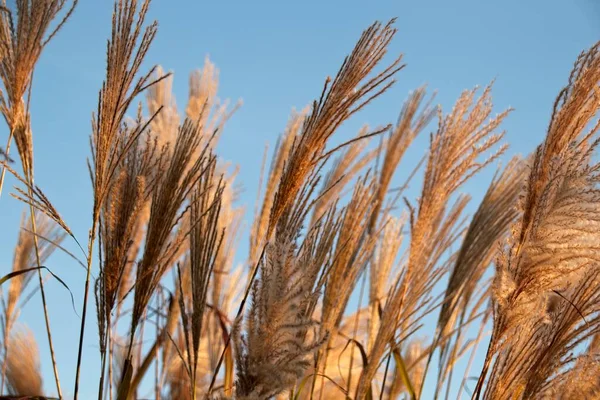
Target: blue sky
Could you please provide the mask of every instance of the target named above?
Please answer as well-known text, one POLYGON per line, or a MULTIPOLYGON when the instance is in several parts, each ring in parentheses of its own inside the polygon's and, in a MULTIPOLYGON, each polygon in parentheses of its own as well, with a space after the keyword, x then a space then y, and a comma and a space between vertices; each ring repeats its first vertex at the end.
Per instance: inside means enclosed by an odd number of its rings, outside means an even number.
MULTIPOLYGON (((147 59, 147 66, 158 64, 175 73, 174 88, 180 107, 186 103, 188 73, 202 66, 207 54, 220 70, 220 98, 243 99, 244 104, 227 126, 219 146, 219 155, 240 166, 239 180, 245 188, 240 200, 252 211, 265 143, 273 144, 286 123, 292 107, 302 108, 319 94, 326 76, 335 74, 344 56, 351 50, 361 31, 375 21, 397 17, 398 34, 390 47, 388 61, 403 52, 407 67, 398 74, 396 86, 343 126, 333 142, 351 138, 362 124, 376 126, 394 122, 409 91, 425 84, 438 92, 437 100, 447 111, 461 91, 496 80, 493 93, 497 113, 510 106, 516 108, 504 124, 511 147, 508 154, 527 154, 543 139, 554 98, 565 82, 578 53, 600 39, 600 3, 595 0, 414 1, 302 1, 207 2, 192 0, 153 0, 150 18, 159 20, 159 33, 147 59)), ((47 48, 36 69, 32 103, 36 180, 84 243, 91 218, 91 189, 86 168, 91 112, 96 109, 98 92, 104 76, 106 41, 110 33, 112 0, 81 1, 71 20, 47 48)), ((71 308, 69 294, 53 281, 48 282, 50 315, 65 396, 72 395, 79 321, 71 308)), ((23 205, 6 195, 14 182, 10 178, 0 202, 0 274, 9 271, 23 205)), ((84 355, 81 398, 92 399, 97 390, 98 357, 93 300, 84 355)), ((22 312, 21 318, 35 333, 41 350, 43 373, 48 394, 55 392, 38 296, 22 312)), ((66 257, 57 254, 47 264, 70 285, 78 305, 83 293, 84 272, 66 257)), ((479 198, 489 182, 491 170, 470 182, 464 189, 479 198)), ((407 162, 418 160, 424 149, 422 141, 408 156, 407 162)), ((8 133, 5 126, 0 127, 0 143, 5 143, 8 133)), ((252 220, 247 212, 246 225, 252 220)))

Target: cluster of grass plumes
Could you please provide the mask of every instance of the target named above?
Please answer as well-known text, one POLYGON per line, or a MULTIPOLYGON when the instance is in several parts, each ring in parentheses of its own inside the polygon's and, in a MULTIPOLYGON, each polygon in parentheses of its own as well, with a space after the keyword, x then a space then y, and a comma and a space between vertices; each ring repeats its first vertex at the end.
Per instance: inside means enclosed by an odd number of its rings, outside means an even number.
POLYGON ((2 297, 2 390, 10 396, 43 396, 39 354, 32 335, 16 328, 20 310, 39 289, 42 298, 58 398, 63 398, 48 321, 42 272, 61 280, 43 264, 54 250, 64 252, 86 270, 74 393, 78 399, 83 349, 88 349, 85 324, 90 286, 95 290, 99 356, 98 399, 125 400, 140 398, 142 389, 158 399, 384 399, 453 396, 463 394, 480 342, 489 344, 473 396, 491 399, 594 398, 600 395, 600 344, 600 165, 595 159, 600 123, 600 43, 582 54, 557 99, 545 142, 529 158, 516 158, 499 168, 472 217, 465 214, 470 197, 460 192, 466 182, 501 157, 507 150, 501 126, 510 109, 493 116, 492 85, 463 92, 447 114, 421 86, 409 95, 394 125, 361 129, 353 139, 332 147, 337 128, 391 87, 403 65, 399 56, 382 66, 395 31, 392 23, 375 23, 365 30, 335 76, 305 110, 293 113, 274 150, 268 170, 265 154, 247 255, 236 251, 241 238, 244 210, 239 204, 236 170, 217 155, 216 144, 235 108, 218 99, 218 70, 208 59, 202 69, 190 74, 188 103, 180 115, 172 90, 173 76, 156 67, 141 71, 157 31, 157 23, 145 23, 151 0, 115 0, 105 76, 92 122, 90 172, 93 199, 87 247, 81 245, 56 208, 33 180, 33 138, 28 107, 33 69, 41 51, 71 14, 77 1, 17 0, 16 13, 0 5, 0 76, 5 90, 0 94, 0 107, 9 128, 9 141, 0 154, 2 169, 18 178, 14 196, 30 208, 18 237, 12 272, 0 280, 8 290, 2 297), (406 168, 403 159, 420 134, 431 134, 423 161, 406 168), (8 157, 12 138, 16 141, 24 173, 17 172, 8 157), (406 189, 421 177, 420 195, 411 200, 406 189), (74 241, 75 254, 62 245, 64 238, 74 241), (37 273, 40 285, 32 290, 27 283, 37 273), (393 179, 402 173, 403 186, 392 187, 393 179))

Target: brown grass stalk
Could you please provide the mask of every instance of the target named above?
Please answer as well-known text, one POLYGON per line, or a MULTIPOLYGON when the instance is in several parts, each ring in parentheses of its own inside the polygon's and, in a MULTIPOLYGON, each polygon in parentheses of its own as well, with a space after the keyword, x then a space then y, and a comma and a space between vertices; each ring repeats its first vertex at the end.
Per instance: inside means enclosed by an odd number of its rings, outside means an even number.
POLYGON ((89 289, 93 249, 103 204, 116 177, 117 170, 137 139, 144 132, 145 126, 138 126, 135 132, 125 136, 120 128, 126 112, 136 96, 155 82, 150 78, 153 70, 136 80, 140 66, 156 33, 157 26, 155 22, 146 28, 142 27, 151 0, 144 0, 139 9, 137 0, 119 0, 114 7, 111 37, 108 43, 106 77, 100 92, 97 114, 93 121, 91 142, 93 155, 90 170, 94 191, 94 197, 92 215, 92 224, 89 234, 87 253, 87 272, 85 284, 75 383, 74 400, 78 398, 79 384, 89 289))

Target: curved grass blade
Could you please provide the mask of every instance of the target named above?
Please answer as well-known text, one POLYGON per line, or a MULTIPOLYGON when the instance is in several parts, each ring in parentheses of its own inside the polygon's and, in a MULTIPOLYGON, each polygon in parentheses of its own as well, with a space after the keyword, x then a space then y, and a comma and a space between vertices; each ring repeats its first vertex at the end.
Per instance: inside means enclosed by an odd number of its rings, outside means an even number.
POLYGON ((74 313, 79 317, 75 307, 73 294, 67 284, 60 278, 55 274, 48 268, 44 266, 34 267, 20 270, 11 272, 7 274, 0 278, 0 286, 9 280, 24 274, 34 271, 43 269, 47 271, 69 292, 71 298, 72 306, 74 313))

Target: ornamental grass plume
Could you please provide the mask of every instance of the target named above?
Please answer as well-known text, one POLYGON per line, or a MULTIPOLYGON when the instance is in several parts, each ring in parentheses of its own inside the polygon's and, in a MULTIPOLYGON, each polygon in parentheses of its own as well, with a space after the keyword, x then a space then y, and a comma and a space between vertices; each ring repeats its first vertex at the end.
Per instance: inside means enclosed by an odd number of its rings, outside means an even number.
POLYGON ((477 398, 481 395, 485 379, 485 396, 508 396, 528 399, 540 396, 577 365, 579 354, 577 345, 594 336, 598 325, 597 293, 598 261, 597 254, 598 210, 598 164, 592 157, 598 142, 596 134, 600 126, 598 111, 600 107, 600 42, 579 56, 570 76, 568 84, 560 93, 555 103, 545 142, 537 148, 532 159, 525 194, 521 203, 522 217, 514 226, 512 235, 498 258, 493 289, 493 307, 495 316, 492 336, 484 366, 477 387, 477 398))
MULTIPOLYGON (((504 112, 486 122, 491 113, 491 86, 487 86, 479 99, 475 100, 476 90, 465 91, 458 100, 450 114, 444 117, 440 113, 437 133, 431 136, 429 153, 421 195, 416 209, 409 205, 410 242, 407 259, 400 276, 391 289, 382 311, 380 329, 374 341, 369 356, 370 360, 381 360, 387 348, 396 339, 397 331, 410 332, 415 323, 426 314, 431 302, 431 291, 445 269, 440 259, 457 237, 457 229, 460 225, 460 216, 468 199, 460 195, 453 206, 449 207, 450 196, 467 180, 505 151, 506 145, 494 150, 504 135, 495 131, 508 113, 504 112), (484 161, 480 161, 481 156, 488 156, 484 161)), ((356 394, 359 398, 366 395, 368 385, 378 369, 378 362, 371 362, 362 372, 356 394)))
POLYGON ((327 141, 341 124, 375 98, 392 86, 394 82, 392 78, 403 66, 399 57, 374 77, 362 83, 386 54, 387 48, 396 31, 392 26, 393 20, 384 26, 377 22, 364 31, 352 53, 344 61, 334 80, 327 79, 320 99, 314 102, 303 123, 300 135, 295 138, 273 201, 266 237, 268 238, 280 216, 297 195, 306 179, 321 160, 327 141))
MULTIPOLYGON (((34 70, 43 50, 71 16, 77 4, 77 0, 17 0, 12 9, 6 6, 6 1, 0 7, 0 78, 4 90, 0 90, 0 110, 7 124, 9 132, 8 140, 3 153, 7 161, 12 140, 16 143, 27 188, 29 188, 29 195, 33 197, 32 188, 34 187, 33 144, 30 109, 33 74, 34 70), (57 17, 63 12, 62 18, 57 17)), ((39 255, 36 221, 34 206, 30 206, 30 220, 36 257, 36 264, 47 335, 57 392, 60 398, 62 393, 52 338, 44 285, 40 267, 41 263, 39 255)), ((2 190, 6 169, 5 164, 0 173, 0 195, 2 190)))
MULTIPOLYGON (((502 172, 495 175, 477 210, 472 218, 453 266, 450 272, 438 319, 434 346, 439 346, 440 350, 438 366, 437 392, 441 391, 441 385, 447 380, 449 385, 452 378, 452 371, 464 345, 463 338, 466 327, 474 318, 473 313, 481 313, 481 308, 486 309, 489 295, 489 281, 483 278, 497 252, 498 242, 506 239, 511 225, 515 222, 519 215, 516 205, 524 185, 525 168, 524 161, 514 157, 502 172), (477 292, 483 293, 477 297, 477 292)), ((432 352, 427 363, 431 362, 432 352)))
POLYGON ((37 396, 43 394, 43 383, 40 368, 39 351, 33 334, 29 331, 20 330, 10 335, 9 342, 10 352, 5 355, 6 359, 6 377, 9 394, 18 396, 37 396))

